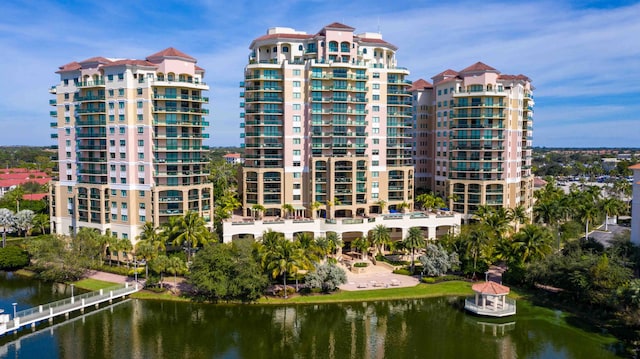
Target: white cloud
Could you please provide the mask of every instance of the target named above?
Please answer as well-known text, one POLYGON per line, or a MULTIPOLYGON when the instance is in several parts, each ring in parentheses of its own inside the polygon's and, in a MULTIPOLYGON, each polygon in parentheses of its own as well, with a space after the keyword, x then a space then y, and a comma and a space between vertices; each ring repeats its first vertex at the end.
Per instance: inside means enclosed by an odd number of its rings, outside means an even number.
POLYGON ((637 146, 639 124, 637 98, 640 88, 640 49, 634 37, 640 30, 636 14, 640 13, 640 4, 600 9, 583 9, 569 2, 544 1, 540 2, 472 1, 428 3, 391 3, 384 1, 283 1, 267 6, 258 1, 233 1, 195 0, 191 2, 171 1, 156 3, 114 1, 83 4, 80 8, 63 1, 39 2, 4 2, 0 5, 3 21, 0 25, 0 51, 3 56, 0 119, 3 130, 0 140, 3 144, 49 144, 47 89, 58 80, 54 72, 61 64, 98 55, 104 56, 142 58, 171 45, 197 58, 211 86, 211 145, 240 143, 238 82, 241 81, 250 42, 271 27, 286 26, 313 33, 324 25, 336 21, 355 27, 357 32, 381 30, 384 38, 400 48, 397 56, 400 66, 411 68, 413 79, 430 77, 448 68, 459 70, 480 60, 506 73, 524 74, 532 78, 536 87, 536 128, 534 144, 589 146, 622 142, 628 146, 637 146))

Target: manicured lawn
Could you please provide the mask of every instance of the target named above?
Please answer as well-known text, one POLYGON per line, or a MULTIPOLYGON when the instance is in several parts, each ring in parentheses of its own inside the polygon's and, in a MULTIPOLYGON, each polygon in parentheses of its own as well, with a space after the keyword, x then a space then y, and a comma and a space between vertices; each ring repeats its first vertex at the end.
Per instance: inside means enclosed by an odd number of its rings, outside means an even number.
POLYGON ((155 300, 172 301, 187 302, 192 300, 185 297, 178 296, 169 292, 156 293, 151 291, 144 290, 131 294, 131 298, 147 300, 155 300))
POLYGON ((113 287, 119 285, 116 283, 87 278, 88 279, 83 279, 74 283, 75 286, 82 289, 92 291, 113 287))
POLYGON ((395 288, 355 291, 342 291, 337 293, 326 295, 317 295, 295 296, 287 299, 281 298, 263 298, 258 301, 259 304, 279 304, 312 303, 351 302, 382 300, 407 299, 443 296, 464 296, 472 294, 471 283, 462 281, 449 281, 436 284, 420 284, 414 287, 395 288))

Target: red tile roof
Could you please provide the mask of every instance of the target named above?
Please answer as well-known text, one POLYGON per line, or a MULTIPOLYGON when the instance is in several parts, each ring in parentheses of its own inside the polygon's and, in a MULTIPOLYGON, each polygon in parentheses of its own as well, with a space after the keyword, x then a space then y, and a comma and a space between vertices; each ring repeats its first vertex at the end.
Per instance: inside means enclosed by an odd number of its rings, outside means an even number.
POLYGON ((108 63, 112 61, 108 59, 100 56, 96 56, 98 57, 94 57, 81 61, 80 60, 80 64, 88 63, 92 63, 96 62, 102 64, 108 63))
POLYGON ((23 200, 30 200, 32 201, 41 200, 47 197, 49 195, 46 193, 37 193, 33 194, 24 194, 22 197, 23 200))
POLYGON ((433 85, 427 81, 423 79, 419 79, 413 82, 411 87, 409 87, 408 91, 422 90, 423 89, 429 88, 433 88, 433 85))
POLYGON ((313 37, 314 35, 305 34, 301 34, 295 33, 297 34, 285 33, 278 33, 274 34, 269 34, 261 36, 255 39, 254 39, 252 43, 258 41, 274 39, 308 39, 313 37))
POLYGON ((105 67, 117 66, 126 65, 144 66, 151 67, 157 67, 157 65, 147 61, 143 60, 123 59, 125 60, 120 60, 114 61, 104 65, 102 66, 105 67))
POLYGON ((205 71, 204 68, 200 67, 196 65, 195 68, 196 71, 204 72, 205 71))
POLYGON ((377 44, 387 46, 395 50, 399 49, 394 45, 386 41, 381 39, 371 38, 359 38, 361 44, 362 43, 377 44))
POLYGON ((240 158, 241 156, 241 154, 239 153, 228 153, 230 154, 226 154, 222 157, 227 158, 240 158))
POLYGON ((640 170, 640 163, 636 164, 635 164, 628 167, 629 169, 636 170, 640 170))
POLYGON ((503 80, 521 80, 529 82, 531 82, 530 78, 526 76, 521 74, 517 75, 502 75, 502 74, 498 76, 498 79, 503 80))
POLYGON ((499 74, 499 71, 492 67, 485 64, 481 62, 476 62, 476 63, 460 71, 460 73, 469 72, 483 72, 487 71, 494 72, 498 72, 499 74))
POLYGON ((497 283, 492 281, 483 282, 472 285, 472 290, 479 293, 483 294, 498 295, 503 294, 507 294, 510 292, 510 288, 497 283))
POLYGON ((335 22, 325 26, 324 27, 323 29, 329 28, 334 29, 341 29, 353 31, 355 28, 348 26, 338 22, 335 22))
POLYGON ((56 73, 67 72, 71 71, 75 71, 81 69, 82 67, 78 62, 74 61, 67 64, 60 66, 58 71, 56 71, 56 73))
POLYGON ((448 77, 453 76, 457 76, 458 74, 459 73, 455 71, 450 69, 448 69, 432 77, 432 79, 440 76, 444 76, 448 77))
POLYGON ((156 58, 173 57, 177 57, 185 59, 190 60, 196 61, 196 59, 172 47, 170 47, 158 52, 151 55, 150 55, 146 58, 147 60, 156 58))

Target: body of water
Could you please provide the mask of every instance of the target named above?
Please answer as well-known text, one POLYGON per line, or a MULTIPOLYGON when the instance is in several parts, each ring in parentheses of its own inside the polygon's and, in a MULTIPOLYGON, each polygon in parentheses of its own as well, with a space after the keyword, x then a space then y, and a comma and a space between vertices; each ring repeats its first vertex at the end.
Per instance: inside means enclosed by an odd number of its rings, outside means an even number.
MULTIPOLYGON (((76 317, 67 322, 57 319, 53 325, 39 326, 33 334, 31 329, 0 337, 0 358, 310 358, 604 358, 614 358, 614 339, 567 325, 561 313, 519 302, 517 316, 501 320, 493 320, 472 316, 462 311, 463 299, 455 297, 438 298, 360 303, 284 306, 244 305, 211 305, 191 303, 131 300, 120 302, 111 307, 76 317)), ((12 312, 11 302, 19 302, 18 310, 70 295, 68 286, 43 283, 0 272, 0 308, 12 312)))

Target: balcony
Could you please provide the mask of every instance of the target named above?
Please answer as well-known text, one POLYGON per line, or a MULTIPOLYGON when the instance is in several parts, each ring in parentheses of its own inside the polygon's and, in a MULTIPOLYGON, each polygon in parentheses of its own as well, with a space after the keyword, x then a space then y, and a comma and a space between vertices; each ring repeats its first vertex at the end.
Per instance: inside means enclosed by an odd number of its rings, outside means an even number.
POLYGON ((56 106, 57 104, 57 100, 55 99, 50 99, 49 101, 49 105, 56 106))
POLYGON ((102 113, 106 112, 106 108, 102 107, 97 107, 99 108, 83 108, 85 109, 80 108, 75 110, 75 113, 78 114, 85 114, 102 113))
POLYGON ((159 94, 155 94, 154 93, 153 98, 157 100, 174 100, 178 99, 183 100, 189 100, 195 102, 208 103, 210 98, 206 97, 195 96, 185 95, 169 95, 159 94))
POLYGON ((88 95, 90 96, 74 96, 74 101, 78 102, 93 101, 103 101, 105 100, 105 96, 104 95, 96 96, 88 95))
POLYGON ((58 138, 58 134, 56 133, 54 133, 50 135, 51 139, 56 139, 58 138))
POLYGON ((91 87, 103 87, 106 85, 105 84, 104 80, 95 80, 97 81, 92 81, 76 82, 75 85, 80 88, 91 87))
POLYGON ((57 122, 50 122, 50 127, 53 128, 57 128, 58 124, 57 122))
POLYGON ((56 117, 58 116, 58 112, 56 111, 50 111, 49 114, 51 117, 56 117))
POLYGON ((155 112, 176 113, 192 113, 209 114, 209 110, 207 109, 199 108, 179 107, 181 108, 167 107, 154 107, 153 111, 155 112))

